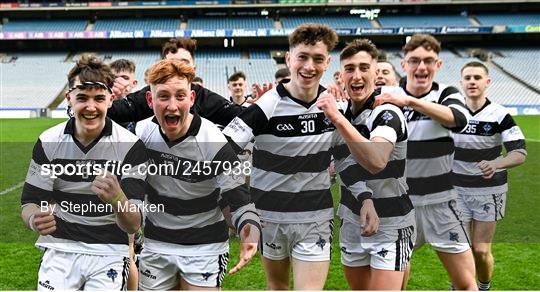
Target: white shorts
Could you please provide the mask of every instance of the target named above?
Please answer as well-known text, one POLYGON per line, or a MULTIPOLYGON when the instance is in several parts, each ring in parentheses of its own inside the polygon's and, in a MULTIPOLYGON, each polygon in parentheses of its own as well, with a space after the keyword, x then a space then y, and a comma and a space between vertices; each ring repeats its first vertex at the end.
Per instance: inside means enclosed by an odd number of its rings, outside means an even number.
POLYGON ((323 222, 299 223, 278 223, 264 222, 264 227, 262 230, 262 255, 271 260, 282 260, 291 256, 296 259, 304 261, 330 261, 333 224, 333 220, 328 220, 323 222))
POLYGON ((414 226, 393 230, 381 230, 373 236, 365 237, 361 235, 361 226, 357 223, 343 220, 340 230, 340 239, 341 261, 344 266, 353 267, 358 267, 369 266, 376 269, 395 271, 404 271, 411 257, 415 235, 414 226))
POLYGON ((204 287, 220 287, 226 272, 229 254, 197 256, 184 256, 154 253, 144 249, 140 255, 139 270, 139 286, 141 290, 169 290, 177 286, 181 277, 188 283, 195 286, 204 287))
POLYGON ((415 206, 416 214, 417 236, 415 248, 419 248, 425 243, 430 244, 434 250, 447 253, 461 253, 469 250, 471 245, 463 221, 462 212, 463 208, 459 202, 455 200, 449 200, 451 201, 423 206, 415 206))
POLYGON ((68 253, 52 249, 47 249, 44 254, 39 268, 38 277, 38 285, 37 287, 39 291, 88 290, 125 290, 129 273, 130 262, 128 257, 118 256, 105 256, 74 253, 68 253))
POLYGON ((458 199, 463 206, 463 219, 465 222, 469 222, 473 220, 488 222, 494 222, 504 218, 506 205, 506 192, 501 194, 483 195, 462 195, 460 194, 458 199))

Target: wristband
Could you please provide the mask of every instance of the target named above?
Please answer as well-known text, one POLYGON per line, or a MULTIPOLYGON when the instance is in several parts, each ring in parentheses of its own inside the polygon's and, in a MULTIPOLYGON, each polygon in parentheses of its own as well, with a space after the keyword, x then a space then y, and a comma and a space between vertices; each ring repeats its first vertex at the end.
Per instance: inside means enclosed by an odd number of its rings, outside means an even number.
POLYGON ((37 229, 34 224, 35 214, 32 214, 29 218, 28 222, 29 228, 33 231, 37 231, 37 229))
POLYGON ((111 200, 110 204, 114 206, 113 207, 121 200, 124 195, 125 194, 121 191, 111 200))

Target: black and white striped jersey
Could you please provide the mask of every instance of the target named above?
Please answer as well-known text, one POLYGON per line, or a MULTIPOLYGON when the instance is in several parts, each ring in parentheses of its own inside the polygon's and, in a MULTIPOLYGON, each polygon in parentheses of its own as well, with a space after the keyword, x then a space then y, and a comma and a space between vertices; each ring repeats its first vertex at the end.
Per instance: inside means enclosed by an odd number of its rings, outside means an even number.
MULTIPOLYGON (((372 109, 375 97, 379 92, 372 94, 356 115, 352 113, 350 104, 346 113, 347 117, 362 136, 366 138, 381 137, 393 143, 394 147, 389 160, 385 169, 376 174, 372 174, 355 161, 349 150, 347 145, 341 137, 339 145, 335 146, 332 151, 335 161, 336 171, 338 171, 341 179, 341 199, 338 214, 341 218, 355 222, 359 222, 359 216, 361 205, 360 201, 370 193, 380 220, 380 230, 399 229, 414 225, 414 215, 412 203, 407 194, 407 187, 405 175, 407 147, 407 125, 401 109, 392 104, 385 104, 372 109)), ((340 135, 336 130, 335 135, 340 135)))
POLYGON ((455 135, 455 158, 453 167, 454 177, 454 185, 459 194, 468 195, 489 195, 503 193, 507 192, 508 188, 507 181, 507 172, 505 169, 497 170, 492 179, 484 179, 477 163, 483 160, 493 160, 501 156, 503 143, 507 152, 514 151, 519 151, 526 155, 525 140, 523 133, 514 121, 507 109, 500 105, 492 102, 486 99, 486 103, 478 111, 470 113, 471 117, 467 126, 464 132, 455 135))
MULTIPOLYGON (((333 133, 335 128, 316 105, 316 98, 308 104, 291 96, 281 82, 276 88, 269 91, 254 104, 247 108, 224 129, 223 133, 233 141, 239 152, 254 136, 253 167, 251 178, 251 194, 263 220, 278 223, 302 223, 329 220, 333 218, 333 203, 330 189, 330 181, 327 169, 330 164, 330 149, 333 144, 333 133)), ((340 103, 340 109, 344 112, 346 108, 346 103, 340 103)), ((321 85, 316 94, 320 95, 325 89, 321 85)))
POLYGON ((91 186, 96 176, 98 167, 108 170, 116 175, 127 198, 133 203, 140 204, 144 198, 145 186, 145 175, 138 171, 139 166, 147 164, 147 157, 144 145, 135 135, 107 118, 105 126, 100 136, 92 143, 85 147, 74 138, 75 128, 75 120, 72 118, 67 121, 51 128, 42 133, 34 147, 33 153, 23 190, 21 201, 22 205, 33 203, 40 206, 45 202, 56 204, 55 217, 57 230, 49 236, 40 236, 36 243, 38 247, 55 249, 66 252, 100 255, 116 255, 129 256, 128 235, 116 224, 116 217, 110 205, 103 202, 91 191, 91 186), (66 170, 55 178, 51 171, 44 171, 48 167, 53 166, 62 167, 66 170), (83 168, 86 164, 92 168, 83 168), (80 166, 80 170, 75 169, 80 166))
MULTIPOLYGON (((444 202, 457 198, 457 194, 453 188, 452 181, 452 167, 454 155, 454 147, 453 132, 463 131, 467 124, 469 114, 464 104, 464 99, 459 90, 454 87, 433 82, 431 90, 423 96, 415 97, 422 100, 448 106, 453 112, 456 122, 456 127, 450 129, 443 126, 429 117, 409 107, 402 108, 408 123, 407 166, 406 174, 410 197, 415 207, 444 202)), ((413 95, 406 91, 406 83, 404 82, 398 87, 390 87, 383 89, 400 96, 413 95)))
POLYGON ((254 205, 244 184, 244 177, 241 173, 244 169, 230 145, 215 124, 195 114, 186 135, 175 141, 169 141, 162 131, 154 116, 138 123, 136 129, 137 134, 148 148, 149 166, 155 165, 157 170, 147 176, 148 188, 146 201, 150 204, 164 204, 164 212, 147 213, 145 220, 145 237, 144 248, 156 253, 184 255, 218 255, 228 251, 228 228, 218 205, 218 200, 222 195, 230 205, 234 224, 238 231, 247 223, 252 223, 260 228, 259 220, 254 205), (166 165, 173 165, 167 169, 166 165))

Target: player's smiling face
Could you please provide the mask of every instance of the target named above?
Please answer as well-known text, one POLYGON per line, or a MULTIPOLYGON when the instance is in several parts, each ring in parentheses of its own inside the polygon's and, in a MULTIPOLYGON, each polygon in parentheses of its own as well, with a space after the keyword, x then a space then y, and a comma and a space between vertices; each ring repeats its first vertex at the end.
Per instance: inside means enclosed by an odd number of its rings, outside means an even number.
POLYGON ((341 61, 341 76, 348 94, 354 102, 362 102, 373 92, 375 85, 376 60, 374 60, 366 51, 360 51, 351 57, 341 61))
POLYGON ((147 92, 147 100, 149 104, 153 109, 155 116, 165 135, 171 140, 175 140, 183 136, 189 127, 186 122, 189 115, 189 111, 195 100, 195 94, 186 78, 173 77, 162 84, 151 85, 151 93, 147 92))
POLYGON ((377 65, 376 75, 376 79, 375 83, 376 87, 389 86, 393 86, 397 84, 396 74, 391 64, 386 62, 378 62, 377 65))
MULTIPOLYGON (((114 97, 106 88, 95 86, 80 86, 65 94, 68 104, 72 109, 76 124, 76 128, 82 133, 86 133, 93 135, 101 132, 105 124, 107 110, 112 104, 114 97)), ((77 76, 73 84, 76 85, 81 84, 77 76)))
POLYGON ((438 55, 434 50, 426 50, 424 47, 420 46, 419 47, 409 52, 405 55, 405 59, 401 61, 402 68, 403 68, 407 75, 407 90, 416 96, 418 96, 429 92, 435 75, 438 71, 443 63, 439 60, 438 55))
POLYGON ((314 45, 299 44, 286 53, 286 62, 291 72, 291 81, 296 86, 305 90, 313 89, 318 87, 320 79, 328 67, 330 60, 327 47, 321 40, 314 45))
POLYGON ((473 99, 477 99, 485 96, 486 91, 491 82, 491 80, 484 69, 480 67, 474 67, 470 66, 472 67, 467 67, 462 70, 462 77, 460 81, 461 86, 467 97, 473 99))

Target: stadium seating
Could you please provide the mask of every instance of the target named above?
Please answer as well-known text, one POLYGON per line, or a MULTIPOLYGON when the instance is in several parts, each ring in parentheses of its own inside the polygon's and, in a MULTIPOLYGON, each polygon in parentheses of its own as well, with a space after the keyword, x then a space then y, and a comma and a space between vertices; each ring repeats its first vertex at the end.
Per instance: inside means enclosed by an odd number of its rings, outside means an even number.
POLYGON ((1 26, 0 27, 0 32, 28 32, 32 31, 35 32, 58 31, 84 31, 87 25, 87 21, 83 20, 20 20, 14 19, 1 26))
POLYGON ((100 19, 95 22, 94 31, 124 31, 143 30, 147 31, 152 30, 175 30, 180 29, 180 20, 173 18, 142 18, 138 19, 132 18, 134 19, 100 19))
MULTIPOLYGON (((538 94, 521 83, 516 81, 492 64, 487 63, 491 79, 494 81, 488 90, 487 96, 493 101, 505 105, 529 105, 538 104, 540 101, 538 94)), ((460 57, 448 51, 442 51, 439 56, 443 62, 441 69, 435 77, 435 81, 460 88, 459 80, 461 76, 460 73, 462 66, 471 61, 479 61, 478 59, 467 57, 460 57)), ((394 65, 401 75, 405 76, 399 63, 400 59, 391 55, 389 59, 394 65)))
POLYGON ((526 82, 540 91, 540 52, 537 50, 532 48, 512 49, 506 48, 508 49, 501 49, 496 51, 501 53, 499 54, 494 54, 493 61, 496 64, 500 66, 511 74, 526 82))
POLYGON ((540 13, 503 13, 498 14, 477 14, 476 17, 481 24, 486 26, 499 25, 540 25, 540 13))
POLYGON ((2 87, 2 91, 1 108, 46 108, 63 89, 67 82, 66 75, 73 64, 64 62, 68 53, 18 53, 10 55, 17 57, 16 61, 9 63, 0 63, 0 72, 6 72, 6 74, 0 74, 0 83, 2 87))
POLYGON ((459 15, 379 15, 378 20, 383 27, 419 27, 442 26, 472 26, 472 24, 469 20, 467 16, 459 15))
POLYGON ((232 49, 212 49, 210 50, 198 50, 196 53, 196 59, 231 59, 229 58, 239 59, 241 58, 241 54, 240 50, 232 49))
POLYGON ((281 21, 284 28, 295 28, 300 25, 306 23, 318 23, 325 24, 331 27, 336 28, 354 28, 363 27, 368 28, 372 27, 370 21, 357 15, 357 16, 342 15, 336 16, 332 15, 320 16, 296 16, 282 16, 281 21))
POLYGON ((227 78, 235 72, 238 71, 242 71, 246 74, 248 87, 249 88, 252 83, 262 83, 273 82, 274 78, 274 74, 277 69, 277 65, 273 59, 238 59, 233 62, 229 59, 198 59, 197 64, 197 75, 202 77, 205 87, 225 97, 229 97, 230 95, 227 89, 227 78))
POLYGON ((230 17, 219 15, 212 17, 200 17, 189 19, 187 25, 187 29, 260 29, 258 28, 273 29, 274 27, 274 20, 270 18, 261 17, 235 16, 230 17))

